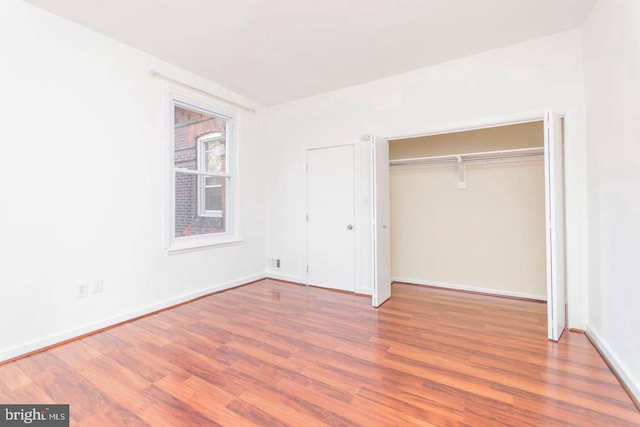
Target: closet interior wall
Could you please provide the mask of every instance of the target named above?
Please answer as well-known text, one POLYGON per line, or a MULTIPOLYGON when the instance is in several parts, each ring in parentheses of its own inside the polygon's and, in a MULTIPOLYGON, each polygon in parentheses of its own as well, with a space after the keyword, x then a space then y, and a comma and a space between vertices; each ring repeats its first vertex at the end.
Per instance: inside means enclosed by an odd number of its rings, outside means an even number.
POLYGON ((541 156, 526 160, 483 163, 471 162, 465 166, 466 181, 464 190, 458 187, 458 167, 454 164, 438 165, 430 164, 406 166, 393 166, 393 160, 540 147, 544 145, 544 122, 538 121, 527 123, 390 141, 391 231, 392 274, 395 281, 441 286, 546 300, 545 214, 544 163, 541 156))

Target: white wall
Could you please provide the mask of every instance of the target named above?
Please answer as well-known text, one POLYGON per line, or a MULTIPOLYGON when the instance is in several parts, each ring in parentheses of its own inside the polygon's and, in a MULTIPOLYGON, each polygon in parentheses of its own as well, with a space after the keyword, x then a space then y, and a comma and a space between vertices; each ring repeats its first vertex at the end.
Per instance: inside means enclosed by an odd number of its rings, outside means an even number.
MULTIPOLYGON (((453 129, 470 124, 532 111, 539 112, 558 105, 574 106, 580 117, 583 100, 581 34, 578 29, 495 50, 389 78, 269 108, 266 121, 271 150, 271 171, 269 185, 267 255, 282 259, 282 268, 268 271, 270 275, 297 281, 305 281, 305 178, 304 161, 305 149, 351 142, 358 143, 361 134, 371 133, 386 137, 400 137, 453 129)), ((570 311, 570 320, 575 328, 582 326, 578 292, 569 289, 569 301, 574 303, 575 311, 570 311)), ((582 144, 582 135, 573 133, 578 144, 582 144)))
POLYGON ((640 2, 633 0, 608 0, 597 3, 583 28, 588 150, 589 254, 589 271, 588 331, 605 351, 627 384, 640 400, 640 309, 640 281, 637 268, 640 249, 640 116, 640 2))
POLYGON ((240 113, 239 181, 241 244, 168 256, 164 250, 164 184, 167 165, 164 158, 166 140, 163 82, 150 76, 149 69, 155 68, 236 101, 252 103, 222 88, 122 44, 47 13, 18 0, 0 1, 0 36, 2 100, 0 104, 0 224, 0 287, 0 360, 172 303, 211 290, 263 276, 265 269, 265 203, 263 129, 260 114, 240 113), (76 299, 77 284, 103 278, 105 292, 76 299))

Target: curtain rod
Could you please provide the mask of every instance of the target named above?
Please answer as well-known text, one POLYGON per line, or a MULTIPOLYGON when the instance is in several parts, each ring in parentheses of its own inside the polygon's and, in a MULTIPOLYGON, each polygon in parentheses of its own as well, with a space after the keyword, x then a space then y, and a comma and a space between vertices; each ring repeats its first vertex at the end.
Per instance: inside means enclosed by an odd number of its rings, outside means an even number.
POLYGON ((233 101, 210 92, 191 85, 162 73, 154 69, 150 69, 150 74, 154 77, 163 79, 182 86, 189 89, 196 91, 224 102, 243 109, 244 110, 252 113, 256 113, 255 109, 233 101))

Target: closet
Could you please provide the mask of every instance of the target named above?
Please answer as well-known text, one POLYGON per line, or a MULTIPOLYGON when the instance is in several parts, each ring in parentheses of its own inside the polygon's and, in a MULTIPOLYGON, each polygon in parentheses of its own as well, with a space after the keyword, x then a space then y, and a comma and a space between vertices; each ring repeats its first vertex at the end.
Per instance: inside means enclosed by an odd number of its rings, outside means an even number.
POLYGON ((544 134, 544 121, 532 122, 412 138, 398 139, 389 141, 391 216, 391 268, 394 281, 429 285, 545 300, 547 292, 546 257, 544 134))

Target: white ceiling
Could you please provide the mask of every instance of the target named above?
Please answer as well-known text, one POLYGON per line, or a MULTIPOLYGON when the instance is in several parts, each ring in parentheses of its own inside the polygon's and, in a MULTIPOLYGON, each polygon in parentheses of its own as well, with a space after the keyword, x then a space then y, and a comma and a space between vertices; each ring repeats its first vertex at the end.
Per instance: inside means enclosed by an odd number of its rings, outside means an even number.
POLYGON ((227 87, 264 105, 271 105, 405 72, 509 44, 581 26, 596 0, 107 0, 25 0, 35 5, 112 37, 227 87))

